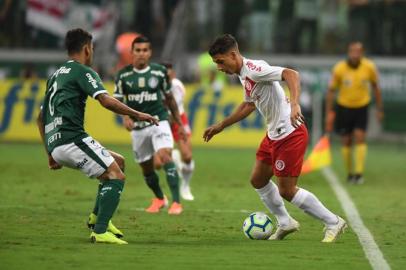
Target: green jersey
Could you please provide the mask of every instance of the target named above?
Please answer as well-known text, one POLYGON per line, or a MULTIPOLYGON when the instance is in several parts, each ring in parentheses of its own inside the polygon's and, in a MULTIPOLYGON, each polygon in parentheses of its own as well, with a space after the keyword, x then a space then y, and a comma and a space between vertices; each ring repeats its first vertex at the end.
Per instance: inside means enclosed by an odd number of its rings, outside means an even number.
MULTIPOLYGON (((159 64, 151 63, 146 68, 139 70, 130 65, 120 70, 116 76, 115 85, 114 97, 125 103, 125 104, 134 109, 151 115, 156 117, 160 120, 168 120, 168 112, 163 100, 163 94, 170 92, 171 88, 170 81, 165 67, 159 64)), ((142 121, 132 118, 134 121, 134 129, 141 129, 151 125, 151 122, 142 121)))
POLYGON ((48 152, 51 153, 55 147, 74 142, 88 136, 84 129, 84 116, 87 97, 90 96, 94 98, 101 93, 107 93, 98 74, 92 69, 73 60, 69 60, 56 71, 47 81, 47 88, 42 109, 43 120, 45 127, 45 141, 48 152))

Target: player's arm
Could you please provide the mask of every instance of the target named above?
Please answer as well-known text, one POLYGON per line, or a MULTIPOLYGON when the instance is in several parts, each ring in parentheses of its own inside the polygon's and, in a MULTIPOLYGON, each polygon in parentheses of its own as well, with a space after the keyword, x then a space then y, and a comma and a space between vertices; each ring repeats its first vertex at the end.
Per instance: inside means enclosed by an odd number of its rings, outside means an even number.
POLYGON ((327 133, 331 133, 333 129, 335 116, 334 108, 335 92, 340 82, 340 78, 338 74, 337 68, 334 68, 331 80, 330 80, 326 94, 325 103, 325 132, 327 133))
MULTIPOLYGON (((113 95, 113 97, 120 101, 120 102, 125 103, 125 87, 123 87, 123 82, 121 78, 120 79, 120 74, 118 74, 115 80, 115 87, 113 95)), ((123 124, 127 131, 131 131, 134 127, 134 122, 129 115, 120 115, 123 121, 123 124)))
POLYGON ((372 71, 372 75, 371 86, 374 94, 376 107, 377 111, 377 118, 380 123, 383 119, 384 117, 383 100, 382 102, 381 90, 379 85, 378 72, 374 64, 372 71))
POLYGON ((384 113, 383 104, 380 87, 379 87, 378 83, 372 83, 372 88, 374 93, 376 106, 377 111, 377 115, 378 121, 382 121, 384 117, 384 113))
POLYGON ((51 154, 47 152, 45 141, 45 126, 43 120, 43 114, 42 109, 41 109, 38 115, 37 120, 37 124, 43 145, 47 154, 48 158, 48 165, 50 169, 54 170, 62 168, 62 165, 58 164, 53 158, 51 154))
POLYGON ((252 113, 255 109, 255 103, 251 102, 242 102, 237 108, 231 115, 227 117, 222 121, 206 129, 203 135, 204 141, 208 142, 213 136, 223 131, 226 127, 230 126, 235 123, 240 121, 245 118, 252 113))
POLYGON ((99 94, 95 97, 103 107, 115 113, 123 115, 127 115, 135 118, 139 120, 140 121, 147 121, 156 125, 158 125, 158 120, 154 117, 149 114, 143 113, 136 110, 132 109, 126 105, 115 98, 114 98, 110 96, 106 93, 103 93, 99 94))
POLYGON ((185 130, 184 130, 179 111, 176 101, 172 92, 164 92, 165 98, 166 103, 170 111, 174 121, 178 124, 179 128, 179 134, 184 142, 185 141, 187 140, 187 135, 185 130))
POLYGON ((291 123, 295 128, 299 127, 303 122, 304 124, 304 117, 301 112, 300 103, 299 105, 300 87, 300 77, 298 72, 294 70, 288 68, 284 68, 282 72, 282 78, 286 83, 288 87, 290 94, 291 115, 290 117, 291 123))

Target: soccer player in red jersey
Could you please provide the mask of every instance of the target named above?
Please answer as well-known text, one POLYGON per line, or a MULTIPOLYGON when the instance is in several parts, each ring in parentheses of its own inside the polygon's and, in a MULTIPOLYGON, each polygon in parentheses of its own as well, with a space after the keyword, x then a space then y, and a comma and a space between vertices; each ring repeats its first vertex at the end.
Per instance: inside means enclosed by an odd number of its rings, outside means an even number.
POLYGON ((215 135, 223 131, 223 129, 245 118, 256 109, 262 114, 267 124, 267 133, 262 141, 256 154, 256 162, 251 177, 251 183, 270 212, 276 216, 278 223, 277 231, 269 238, 273 240, 280 240, 299 229, 299 223, 289 215, 285 207, 282 197, 308 214, 322 221, 326 228, 322 242, 334 242, 347 226, 345 220, 328 210, 313 193, 297 186, 297 182, 299 177, 308 140, 308 135, 299 103, 300 85, 299 73, 291 69, 276 66, 272 66, 261 60, 252 60, 245 58, 240 54, 237 43, 233 36, 226 34, 217 38, 210 47, 209 53, 220 71, 230 74, 237 74, 244 88, 244 100, 233 113, 222 121, 206 129, 202 138, 207 142, 215 135), (286 97, 279 81, 285 81, 289 89, 290 98, 286 97), (274 174, 277 178, 278 186, 270 180, 274 174))

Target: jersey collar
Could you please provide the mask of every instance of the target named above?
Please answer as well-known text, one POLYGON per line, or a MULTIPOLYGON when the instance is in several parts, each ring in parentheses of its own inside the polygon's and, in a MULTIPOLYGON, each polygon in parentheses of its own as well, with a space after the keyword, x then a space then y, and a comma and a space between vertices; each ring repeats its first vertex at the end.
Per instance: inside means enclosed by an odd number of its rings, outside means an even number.
POLYGON ((245 69, 245 65, 247 61, 247 60, 244 56, 243 59, 242 65, 240 71, 238 75, 241 77, 243 72, 244 67, 245 69))
POLYGON ((133 71, 137 72, 138 73, 145 73, 149 71, 150 70, 150 66, 149 65, 143 69, 140 70, 135 68, 136 67, 133 67, 133 71))

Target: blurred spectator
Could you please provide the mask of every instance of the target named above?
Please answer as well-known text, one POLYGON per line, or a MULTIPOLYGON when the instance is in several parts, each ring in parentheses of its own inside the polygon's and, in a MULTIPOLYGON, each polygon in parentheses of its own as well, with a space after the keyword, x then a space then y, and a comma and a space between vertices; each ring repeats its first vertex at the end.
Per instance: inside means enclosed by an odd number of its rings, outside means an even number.
POLYGON ((293 46, 293 53, 314 53, 318 52, 318 16, 320 9, 319 0, 296 0, 294 5, 295 17, 295 21, 293 38, 292 42, 293 46))
POLYGON ((132 64, 133 61, 132 56, 131 45, 133 41, 140 34, 133 32, 128 32, 121 34, 117 37, 115 45, 116 45, 116 50, 119 56, 119 59, 116 65, 114 73, 128 65, 132 64))
POLYGON ((406 1, 402 0, 393 0, 388 2, 388 18, 390 18, 390 24, 389 35, 390 47, 388 52, 392 54, 399 55, 406 55, 406 17, 405 19, 406 13, 406 1))
POLYGON ((197 77, 198 75, 199 86, 204 90, 211 89, 215 97, 220 97, 223 89, 226 82, 226 75, 221 72, 217 71, 216 65, 213 62, 211 56, 205 51, 199 55, 197 60, 198 66, 198 72, 197 77))
POLYGON ((269 1, 265 0, 255 0, 250 4, 251 12, 246 19, 248 26, 248 38, 249 42, 247 42, 251 50, 255 52, 260 52, 271 51, 272 47, 272 13, 271 13, 269 1))
POLYGON ((275 43, 275 50, 279 53, 287 53, 291 52, 293 47, 292 44, 293 33, 294 9, 294 0, 282 0, 278 2, 277 11, 277 19, 275 37, 274 41, 275 43))

